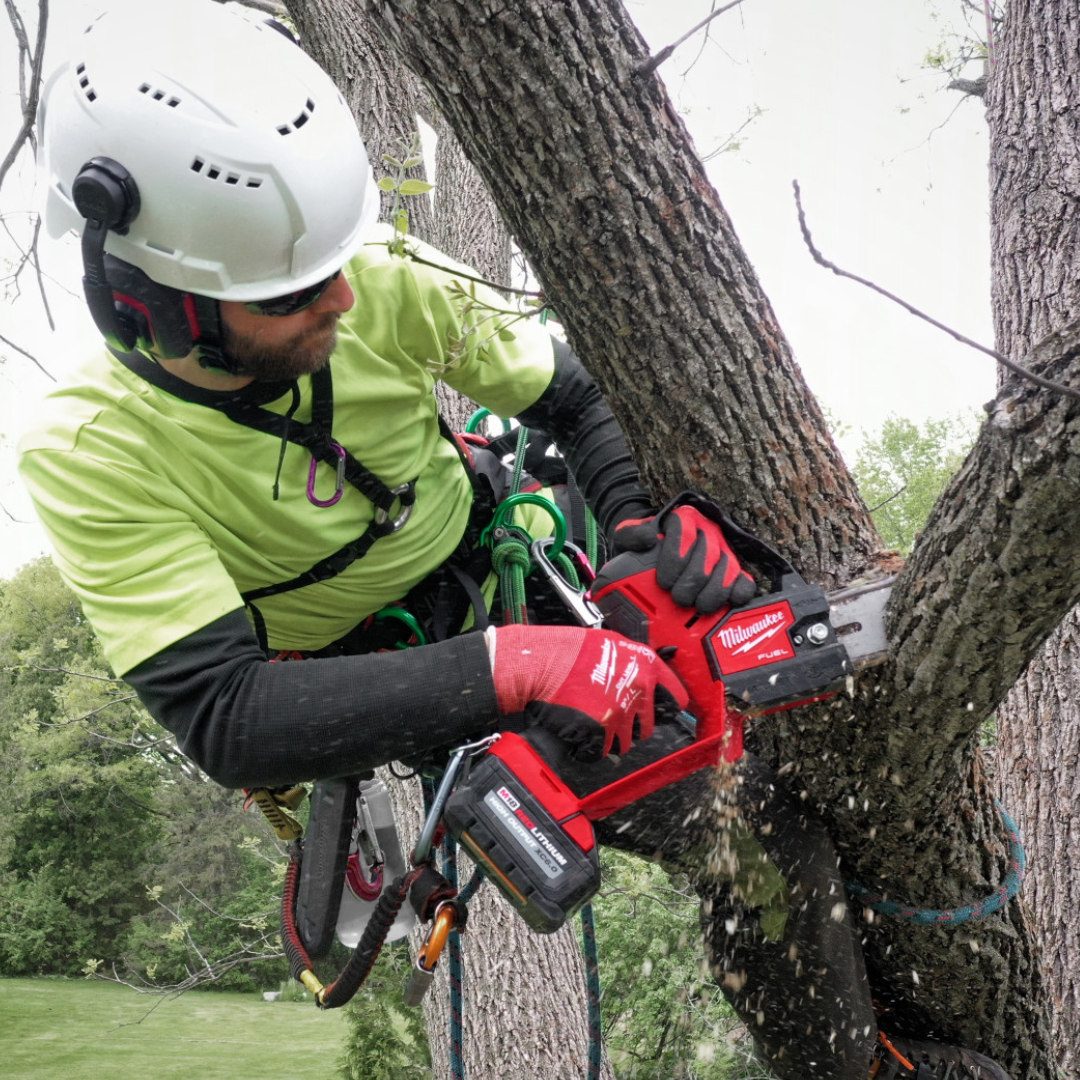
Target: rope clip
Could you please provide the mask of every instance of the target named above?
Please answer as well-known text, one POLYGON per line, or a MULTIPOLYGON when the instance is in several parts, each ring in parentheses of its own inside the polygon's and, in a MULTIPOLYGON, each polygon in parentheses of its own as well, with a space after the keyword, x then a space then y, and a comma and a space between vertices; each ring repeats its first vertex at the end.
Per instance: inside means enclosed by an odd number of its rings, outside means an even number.
POLYGON ((310 463, 307 490, 307 497, 312 504, 318 507, 327 507, 335 505, 342 497, 345 483, 346 451, 341 445, 335 442, 331 442, 330 449, 337 457, 336 487, 333 495, 328 500, 321 500, 316 497, 315 490, 315 482, 317 467, 320 461, 313 454, 310 463))
MULTIPOLYGON (((548 549, 555 545, 555 537, 544 537, 533 541, 530 550, 532 560, 548 579, 555 591, 580 624, 589 628, 601 628, 603 621, 603 615, 597 605, 588 597, 586 589, 578 589, 571 585, 549 558, 548 549)), ((582 552, 575 545, 568 541, 564 541, 561 547, 562 552, 576 555, 579 565, 589 566, 582 552)))
POLYGON ((462 745, 454 753, 446 767, 412 856, 413 866, 420 866, 430 859, 435 835, 448 799, 453 790, 466 763, 467 759, 484 752, 502 736, 498 732, 483 739, 462 745))

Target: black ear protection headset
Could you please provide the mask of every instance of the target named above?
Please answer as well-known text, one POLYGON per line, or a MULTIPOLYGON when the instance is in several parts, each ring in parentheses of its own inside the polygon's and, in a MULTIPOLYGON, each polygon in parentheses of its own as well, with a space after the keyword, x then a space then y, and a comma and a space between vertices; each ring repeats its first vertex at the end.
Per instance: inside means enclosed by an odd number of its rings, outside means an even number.
POLYGON ((138 267, 105 253, 105 239, 110 229, 124 236, 139 212, 141 203, 137 185, 126 168, 111 158, 101 156, 92 158, 82 168, 72 184, 72 198, 77 210, 88 221, 82 236, 83 288, 92 317, 109 346, 116 351, 130 352, 136 349, 168 359, 186 356, 198 342, 201 365, 226 369, 221 347, 219 302, 154 282, 138 267))

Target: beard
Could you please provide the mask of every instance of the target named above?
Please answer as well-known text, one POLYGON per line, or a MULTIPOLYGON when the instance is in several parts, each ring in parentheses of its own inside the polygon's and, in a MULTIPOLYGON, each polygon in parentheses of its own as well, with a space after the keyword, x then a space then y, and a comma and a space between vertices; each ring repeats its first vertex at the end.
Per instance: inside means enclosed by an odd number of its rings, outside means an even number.
POLYGON ((237 334, 222 319, 222 348, 231 373, 267 382, 292 381, 303 375, 312 374, 326 366, 337 342, 336 328, 339 316, 336 312, 328 312, 316 326, 309 326, 285 341, 272 344, 263 343, 256 337, 237 334))

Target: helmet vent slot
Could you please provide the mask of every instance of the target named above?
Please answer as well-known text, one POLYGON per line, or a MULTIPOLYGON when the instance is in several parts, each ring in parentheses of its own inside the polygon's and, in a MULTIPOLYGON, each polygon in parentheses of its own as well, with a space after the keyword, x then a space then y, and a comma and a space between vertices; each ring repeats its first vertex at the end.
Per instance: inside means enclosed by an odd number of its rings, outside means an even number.
POLYGON ((305 125, 311 117, 315 107, 314 101, 309 98, 306 101, 304 110, 293 120, 291 124, 283 124, 276 129, 280 135, 287 135, 299 129, 305 125))
POLYGON ((190 166, 190 170, 205 177, 206 179, 215 181, 223 178, 226 185, 231 186, 242 186, 252 189, 260 188, 264 180, 259 177, 246 177, 234 172, 224 172, 220 166, 209 164, 203 159, 195 156, 190 166))
POLYGON ((145 95, 149 95, 154 101, 164 101, 167 106, 174 108, 180 104, 179 97, 167 95, 165 91, 152 88, 150 84, 144 82, 138 87, 139 92, 145 95))
POLYGON ((96 99, 96 93, 90 85, 89 77, 86 73, 86 67, 84 63, 80 63, 76 68, 76 72, 79 77, 79 86, 83 91, 86 98, 92 103, 96 99))

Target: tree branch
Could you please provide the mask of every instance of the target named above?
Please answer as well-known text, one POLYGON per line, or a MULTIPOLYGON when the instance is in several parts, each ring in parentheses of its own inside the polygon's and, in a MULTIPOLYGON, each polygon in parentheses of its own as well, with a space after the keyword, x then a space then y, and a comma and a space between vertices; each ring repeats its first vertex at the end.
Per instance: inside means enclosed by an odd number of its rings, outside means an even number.
POLYGON ((712 12, 681 37, 652 56, 638 67, 636 74, 642 77, 649 75, 671 56, 679 46, 718 16, 741 4, 744 0, 732 0, 728 4, 712 12))
POLYGON ((975 341, 933 318, 899 297, 871 281, 844 270, 825 258, 816 248, 810 235, 801 201, 801 193, 798 181, 793 181, 793 186, 801 231, 810 253, 816 262, 839 276, 851 279, 877 292, 919 318, 948 334, 956 340, 993 358, 1006 368, 1044 388, 1080 399, 1080 391, 1055 381, 1044 378, 1033 372, 1029 368, 1016 363, 999 352, 975 341))
POLYGON ((0 342, 15 350, 32 361, 46 377, 55 382, 56 378, 30 353, 5 337, 4 335, 0 334, 0 342))
MULTIPOLYGON (((23 105, 23 118, 12 144, 0 165, 0 187, 26 141, 32 137, 41 83, 41 76, 49 9, 47 0, 38 0, 39 16, 36 41, 33 52, 23 105)), ((30 47, 21 18, 12 0, 3 0, 19 44, 19 56, 18 60, 21 82, 23 69, 30 47)))

